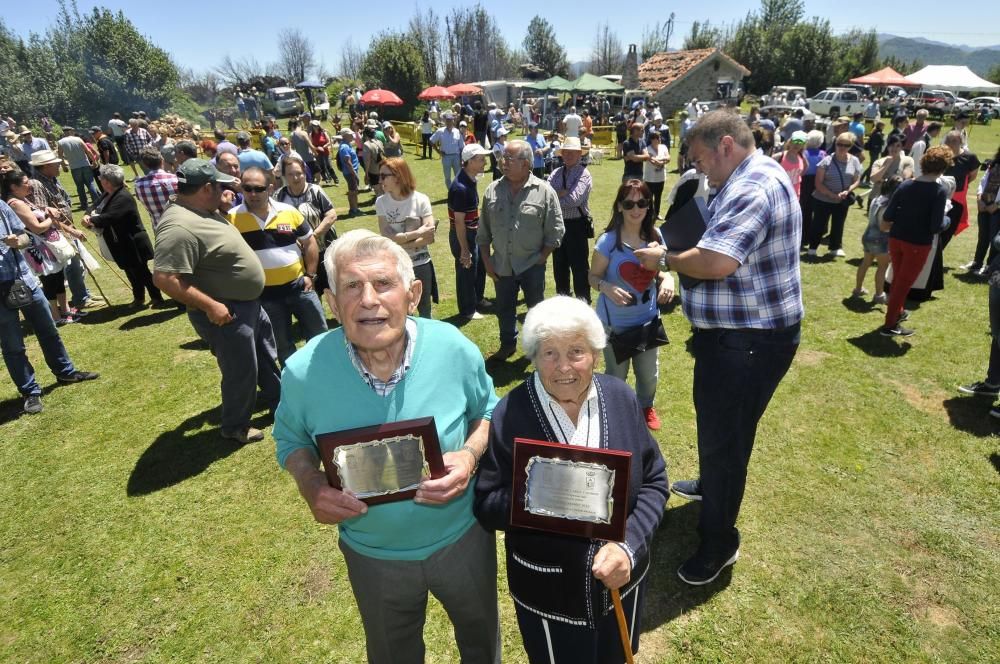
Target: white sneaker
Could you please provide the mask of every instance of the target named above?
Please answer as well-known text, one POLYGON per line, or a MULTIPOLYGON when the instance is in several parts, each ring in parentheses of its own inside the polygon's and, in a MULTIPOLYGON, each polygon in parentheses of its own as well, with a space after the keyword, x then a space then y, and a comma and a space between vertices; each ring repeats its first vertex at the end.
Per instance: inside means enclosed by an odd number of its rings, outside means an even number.
POLYGON ((830 255, 834 257, 844 257, 846 256, 845 252, 841 249, 837 249, 837 250, 829 252, 828 251, 828 255, 830 255))
POLYGON ((467 316, 463 316, 468 320, 479 320, 485 318, 482 314, 477 311, 476 310, 473 314, 467 316))

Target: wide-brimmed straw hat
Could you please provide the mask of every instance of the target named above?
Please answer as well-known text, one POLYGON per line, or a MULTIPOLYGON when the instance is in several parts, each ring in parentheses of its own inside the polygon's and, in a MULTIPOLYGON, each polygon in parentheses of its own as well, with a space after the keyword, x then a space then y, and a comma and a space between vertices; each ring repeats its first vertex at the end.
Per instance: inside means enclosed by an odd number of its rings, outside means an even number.
POLYGON ((587 153, 590 147, 582 146, 580 139, 577 137, 566 137, 560 148, 556 152, 557 155, 561 155, 566 150, 582 152, 587 153))
POLYGON ((62 159, 57 156, 52 150, 39 150, 31 154, 30 162, 31 166, 38 167, 54 163, 62 164, 62 159))

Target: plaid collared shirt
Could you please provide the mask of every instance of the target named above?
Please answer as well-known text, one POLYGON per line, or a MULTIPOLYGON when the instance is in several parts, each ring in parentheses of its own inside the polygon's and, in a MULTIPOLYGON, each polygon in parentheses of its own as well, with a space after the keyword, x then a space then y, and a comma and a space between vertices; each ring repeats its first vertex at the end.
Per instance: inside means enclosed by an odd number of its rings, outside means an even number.
POLYGON ((171 201, 171 197, 176 195, 178 182, 175 174, 159 169, 150 172, 144 176, 136 179, 134 183, 135 194, 149 212, 154 231, 161 216, 171 201))
POLYGON ((57 179, 47 177, 39 173, 36 177, 29 180, 30 190, 28 198, 34 205, 40 208, 51 207, 61 210, 68 220, 72 221, 72 209, 69 194, 57 179))
POLYGON ((154 142, 148 131, 138 126, 135 131, 130 130, 125 133, 125 147, 130 157, 134 160, 138 160, 141 149, 154 142))
POLYGON ((381 397, 387 396, 404 377, 411 365, 417 333, 417 325, 415 321, 408 317, 405 324, 406 344, 403 356, 400 364, 387 381, 383 381, 368 370, 358 355, 352 343, 344 337, 348 355, 353 365, 365 382, 381 397))
POLYGON ((730 256, 741 264, 734 273, 722 279, 702 281, 685 291, 682 302, 685 315, 694 326, 700 328, 725 328, 782 329, 798 323, 804 315, 801 293, 799 254, 802 229, 801 210, 793 187, 785 171, 775 160, 756 152, 746 158, 733 172, 709 205, 710 218, 705 232, 697 247, 730 256))

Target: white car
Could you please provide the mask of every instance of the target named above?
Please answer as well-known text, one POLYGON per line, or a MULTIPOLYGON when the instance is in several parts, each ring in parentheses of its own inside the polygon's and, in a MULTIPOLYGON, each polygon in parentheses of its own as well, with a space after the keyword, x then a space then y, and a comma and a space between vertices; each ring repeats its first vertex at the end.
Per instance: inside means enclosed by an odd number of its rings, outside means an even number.
POLYGON ((846 88, 828 88, 810 99, 807 108, 817 115, 835 117, 843 115, 850 116, 857 112, 863 112, 867 103, 861 97, 857 90, 846 88))
POLYGON ((984 109, 991 114, 992 118, 1000 118, 1000 97, 977 97, 968 101, 963 109, 969 112, 978 115, 980 111, 984 109))

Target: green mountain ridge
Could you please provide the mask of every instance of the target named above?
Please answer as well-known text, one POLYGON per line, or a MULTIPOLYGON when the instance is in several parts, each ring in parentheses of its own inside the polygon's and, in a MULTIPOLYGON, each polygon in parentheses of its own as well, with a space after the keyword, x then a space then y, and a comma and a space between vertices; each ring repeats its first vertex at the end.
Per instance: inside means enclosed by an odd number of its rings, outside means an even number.
MULTIPOLYGON (((964 65, 980 76, 985 76, 993 66, 1000 64, 1000 49, 992 48, 983 48, 971 50, 949 45, 889 35, 879 35, 879 54, 882 58, 895 57, 904 61, 920 60, 926 65, 964 65)), ((907 75, 914 73, 908 71, 900 73, 907 75)))

